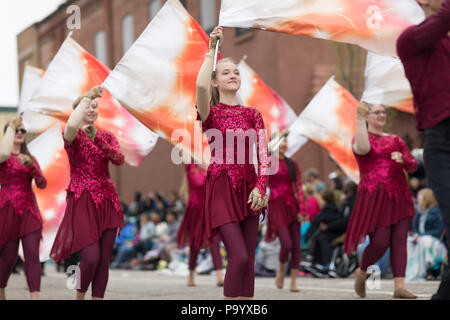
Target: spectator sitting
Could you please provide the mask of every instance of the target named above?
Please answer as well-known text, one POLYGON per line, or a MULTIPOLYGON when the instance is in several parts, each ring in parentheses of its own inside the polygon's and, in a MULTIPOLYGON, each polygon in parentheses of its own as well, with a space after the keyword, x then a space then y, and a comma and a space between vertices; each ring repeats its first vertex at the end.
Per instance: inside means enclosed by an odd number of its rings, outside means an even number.
POLYGON ((408 237, 408 259, 405 279, 410 280, 418 280, 425 279, 427 273, 438 273, 442 263, 446 262, 447 258, 447 250, 445 246, 440 240, 444 229, 440 211, 433 193, 431 189, 425 189, 419 190, 418 199, 418 206, 420 210, 416 215, 413 222, 413 236, 408 237))
POLYGON ((150 215, 146 213, 141 214, 139 218, 140 218, 140 229, 137 236, 133 242, 133 256, 138 258, 132 262, 132 266, 136 266, 140 261, 140 257, 142 257, 147 251, 151 249, 152 245, 152 241, 156 233, 156 227, 154 222, 150 221, 150 217, 158 213, 155 212, 151 212, 150 215))
POLYGON ((129 204, 128 209, 128 213, 135 216, 140 214, 145 211, 145 203, 142 199, 142 195, 141 192, 137 191, 135 193, 135 198, 133 202, 129 204))
POLYGON ((150 270, 156 269, 161 249, 166 243, 161 239, 167 239, 166 237, 169 231, 169 227, 167 223, 161 220, 161 215, 157 211, 153 210, 150 214, 150 224, 153 226, 151 239, 150 242, 150 246, 146 247, 146 250, 142 250, 143 256, 138 256, 131 264, 136 268, 150 270))
POLYGON ((169 199, 170 207, 174 210, 177 215, 177 216, 184 212, 184 206, 183 202, 177 192, 173 191, 171 194, 169 199))
POLYGON ((261 241, 258 242, 258 253, 256 257, 255 272, 255 276, 266 277, 275 277, 279 264, 279 260, 280 244, 278 236, 275 241, 269 242, 264 242, 264 237, 267 227, 265 223, 261 229, 262 235, 261 241))
POLYGON ((335 203, 341 211, 342 207, 343 197, 344 195, 342 182, 340 178, 336 172, 331 172, 328 177, 330 180, 330 185, 329 190, 333 191, 335 195, 335 203))
POLYGON ((323 278, 325 273, 327 273, 331 258, 332 251, 331 242, 336 238, 342 234, 342 230, 339 230, 339 232, 327 231, 327 225, 342 218, 342 215, 335 202, 335 196, 333 191, 329 190, 324 190, 322 193, 322 197, 325 201, 325 205, 319 214, 313 219, 306 235, 305 236, 305 241, 307 241, 319 230, 319 234, 315 237, 314 242, 310 249, 310 253, 313 257, 313 265, 304 268, 309 272, 311 272, 314 276, 323 278))
POLYGON ((341 181, 344 187, 347 183, 348 183, 352 181, 344 172, 340 167, 336 165, 336 168, 334 172, 335 172, 341 181))
POLYGON ((180 221, 177 217, 176 211, 172 210, 168 212, 166 217, 167 227, 167 233, 162 234, 156 241, 154 248, 160 252, 159 259, 166 261, 166 265, 171 262, 171 251, 178 248, 177 247, 176 239, 178 231, 180 225, 180 221))
POLYGON ((163 215, 158 211, 154 211, 150 213, 150 218, 155 227, 154 238, 157 239, 168 233, 169 229, 168 224, 162 219, 163 215))
POLYGON ((423 149, 413 149, 411 152, 412 156, 415 158, 418 163, 418 168, 414 173, 410 174, 410 178, 413 179, 417 179, 418 187, 417 189, 421 189, 426 188, 426 175, 424 162, 423 155, 423 149))
POLYGON ((327 224, 322 224, 322 229, 325 231, 343 234, 346 232, 348 224, 350 220, 350 216, 352 212, 354 204, 356 200, 357 186, 352 180, 345 185, 344 189, 344 193, 345 197, 343 203, 341 213, 342 211, 342 218, 338 219, 327 224))
POLYGON ((116 245, 115 243, 116 250, 116 254, 114 260, 111 264, 111 268, 119 268, 127 261, 132 258, 133 250, 133 241, 136 235, 137 231, 135 217, 126 217, 126 220, 124 226, 121 231, 120 236, 116 236, 116 245))
MULTIPOLYGON (((164 218, 165 218, 166 214, 166 206, 164 200, 157 200, 156 202, 156 206, 153 210, 159 215, 159 219, 164 218)), ((158 222, 159 224, 159 221, 158 222)))
POLYGON ((146 211, 151 211, 155 209, 156 207, 157 198, 155 192, 151 191, 150 190, 147 194, 146 198, 144 200, 145 207, 146 211))
POLYGON ((305 185, 306 197, 306 202, 305 207, 307 216, 309 221, 312 221, 314 218, 320 211, 323 206, 323 199, 315 190, 314 184, 308 183, 305 185))
POLYGON ((306 177, 306 181, 309 183, 313 184, 315 188, 315 192, 320 193, 327 188, 324 182, 319 179, 319 174, 316 168, 309 168, 311 169, 307 170, 305 175, 306 177))

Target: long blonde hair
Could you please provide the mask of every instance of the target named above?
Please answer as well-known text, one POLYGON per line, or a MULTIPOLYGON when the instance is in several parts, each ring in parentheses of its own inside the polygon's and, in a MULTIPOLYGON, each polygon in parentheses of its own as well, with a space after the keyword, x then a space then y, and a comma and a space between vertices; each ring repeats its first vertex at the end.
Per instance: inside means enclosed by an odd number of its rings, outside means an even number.
MULTIPOLYGON (((210 105, 215 106, 219 104, 220 102, 220 93, 218 88, 213 86, 211 82, 211 94, 210 105)), ((223 58, 217 62, 216 68, 221 64, 225 62, 230 62, 236 65, 237 65, 235 61, 231 58, 227 57, 225 58, 223 58)), ((215 72, 214 70, 211 75, 211 80, 216 80, 217 78, 217 68, 215 72)))

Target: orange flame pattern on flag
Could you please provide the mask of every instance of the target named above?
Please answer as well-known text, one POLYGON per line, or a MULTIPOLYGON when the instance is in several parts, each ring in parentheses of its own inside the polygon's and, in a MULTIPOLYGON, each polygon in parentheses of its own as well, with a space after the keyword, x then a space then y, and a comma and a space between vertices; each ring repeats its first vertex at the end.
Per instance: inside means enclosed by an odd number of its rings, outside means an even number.
POLYGON ((239 64, 242 85, 239 94, 245 105, 254 107, 260 111, 263 118, 268 137, 270 138, 273 128, 280 131, 288 128, 296 119, 296 114, 283 98, 281 97, 264 82, 248 64, 242 61, 239 64))
MULTIPOLYGON (((47 82, 40 86, 32 98, 32 110, 54 117, 66 123, 72 111, 72 99, 81 95, 94 86, 100 86, 109 74, 110 70, 92 55, 75 42, 72 38, 68 37, 50 65, 49 70, 53 68, 51 74, 47 73, 42 80, 47 82), (77 76, 67 76, 68 72, 72 72, 77 76), (65 93, 71 89, 70 96, 65 93), (68 69, 73 67, 77 72, 68 69), (63 93, 58 93, 59 88, 63 93)), ((157 138, 123 107, 115 101, 109 92, 105 89, 101 98, 98 98, 98 109, 99 115, 95 125, 101 130, 106 130, 112 132, 118 140, 127 163, 134 166, 138 166, 147 154, 152 150, 157 138)))
POLYGON ((298 139, 299 136, 305 136, 323 147, 350 178, 358 183, 359 181, 359 169, 351 147, 351 141, 356 132, 356 110, 358 103, 357 99, 353 97, 351 93, 339 84, 332 78, 326 83, 299 116, 294 124, 289 128, 291 133, 288 138, 288 144, 290 139, 298 139))
POLYGON ((66 192, 65 190, 68 186, 70 179, 70 167, 68 158, 61 133, 61 126, 57 124, 33 140, 29 145, 29 149, 38 162, 47 181, 47 185, 45 189, 39 189, 33 183, 33 190, 35 194, 43 221, 43 243, 40 249, 40 255, 41 261, 49 260, 49 256, 57 230, 63 218, 66 207, 66 192))
POLYGON ((230 27, 256 28, 270 31, 309 36, 343 42, 356 44, 379 54, 396 56, 395 42, 402 31, 410 25, 421 22, 424 18, 423 12, 415 0, 327 0, 318 0, 312 1, 294 0, 289 2, 265 0, 222 0, 219 25, 230 27))

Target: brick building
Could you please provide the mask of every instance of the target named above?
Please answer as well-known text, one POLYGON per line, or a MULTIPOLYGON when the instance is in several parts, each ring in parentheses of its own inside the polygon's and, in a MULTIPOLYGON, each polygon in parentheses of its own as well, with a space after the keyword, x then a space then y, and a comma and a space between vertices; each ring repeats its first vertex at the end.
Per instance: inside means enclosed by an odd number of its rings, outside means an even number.
MULTIPOLYGON (((291 106, 298 115, 314 95, 332 74, 359 99, 363 89, 363 79, 366 51, 358 47, 345 44, 339 44, 312 38, 253 30, 225 28, 225 40, 222 50, 224 56, 229 56, 238 61, 245 55, 250 66, 261 76, 264 81, 281 95, 291 106)), ((66 11, 71 4, 81 7, 81 29, 74 32, 73 38, 87 50, 112 69, 129 47, 145 28, 164 3, 164 0, 68 0, 42 21, 35 23, 18 35, 19 70, 21 79, 25 62, 45 69, 56 53, 69 31, 66 26, 66 21, 69 16, 66 11)), ((136 190, 140 190, 145 193, 151 190, 160 190, 166 193, 179 188, 185 169, 170 162, 171 145, 161 138, 153 152, 147 157, 139 168, 134 168, 127 165, 112 168, 111 172, 122 200, 131 201, 136 190)), ((327 175, 335 168, 335 164, 324 150, 312 142, 308 142, 293 158, 298 161, 303 172, 312 167, 316 167, 322 175, 322 179, 327 182, 327 175)), ((220 0, 183 0, 182 2, 190 13, 202 26, 208 32, 216 25, 220 8, 220 0)), ((389 125, 390 131, 403 137, 408 133, 415 148, 420 144, 413 116, 393 111, 389 125)))

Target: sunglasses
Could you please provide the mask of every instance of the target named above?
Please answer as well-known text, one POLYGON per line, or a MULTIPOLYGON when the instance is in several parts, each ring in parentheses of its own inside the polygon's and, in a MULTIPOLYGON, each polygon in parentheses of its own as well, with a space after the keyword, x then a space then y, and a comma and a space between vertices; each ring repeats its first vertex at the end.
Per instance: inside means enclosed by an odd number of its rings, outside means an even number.
POLYGON ((15 134, 18 134, 19 132, 23 134, 26 134, 28 132, 24 129, 16 129, 15 132, 15 134))

